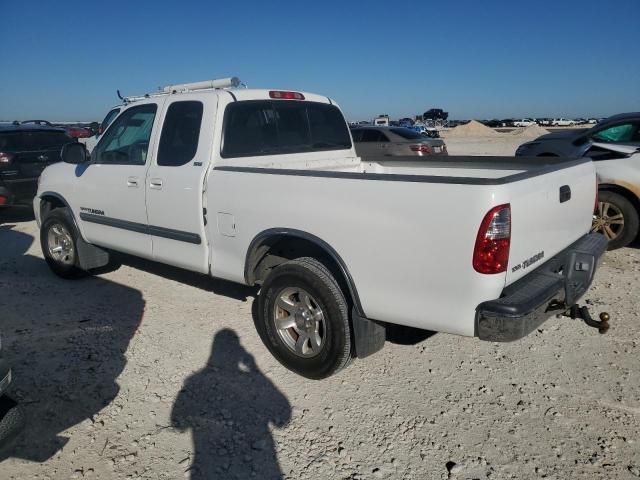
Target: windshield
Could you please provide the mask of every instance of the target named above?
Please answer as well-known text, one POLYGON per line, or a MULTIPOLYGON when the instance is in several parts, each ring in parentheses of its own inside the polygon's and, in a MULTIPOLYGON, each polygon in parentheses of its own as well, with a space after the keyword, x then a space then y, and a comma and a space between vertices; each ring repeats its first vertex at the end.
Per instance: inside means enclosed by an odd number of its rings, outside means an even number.
POLYGON ((120 108, 116 108, 109 111, 103 120, 101 124, 101 128, 103 132, 115 118, 118 114, 120 112, 120 108))
POLYGON ((629 142, 634 141, 634 135, 638 127, 631 122, 630 122, 603 129, 594 135, 593 134, 593 139, 599 142, 609 143, 612 142, 629 142))

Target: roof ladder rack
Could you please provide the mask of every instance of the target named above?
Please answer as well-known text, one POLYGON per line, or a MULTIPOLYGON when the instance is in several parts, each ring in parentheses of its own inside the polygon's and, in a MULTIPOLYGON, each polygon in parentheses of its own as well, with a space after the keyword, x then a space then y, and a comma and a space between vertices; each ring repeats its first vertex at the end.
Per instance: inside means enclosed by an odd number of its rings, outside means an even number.
POLYGON ((228 78, 209 80, 197 82, 171 85, 163 87, 160 87, 158 92, 150 93, 140 96, 135 96, 123 97, 118 90, 118 96, 125 104, 150 98, 167 95, 209 89, 220 89, 237 87, 243 85, 240 81, 238 77, 228 77, 228 78))

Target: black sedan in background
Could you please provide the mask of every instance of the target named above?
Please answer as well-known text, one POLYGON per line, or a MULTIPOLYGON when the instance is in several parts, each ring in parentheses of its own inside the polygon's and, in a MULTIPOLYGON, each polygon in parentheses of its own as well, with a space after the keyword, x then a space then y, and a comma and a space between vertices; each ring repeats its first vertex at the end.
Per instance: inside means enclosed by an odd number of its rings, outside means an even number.
POLYGON ((72 141, 64 129, 51 126, 45 122, 15 122, 11 124, 0 124, 0 207, 21 204, 30 204, 37 191, 37 180, 42 171, 49 165, 60 161, 60 153, 63 145, 72 141))

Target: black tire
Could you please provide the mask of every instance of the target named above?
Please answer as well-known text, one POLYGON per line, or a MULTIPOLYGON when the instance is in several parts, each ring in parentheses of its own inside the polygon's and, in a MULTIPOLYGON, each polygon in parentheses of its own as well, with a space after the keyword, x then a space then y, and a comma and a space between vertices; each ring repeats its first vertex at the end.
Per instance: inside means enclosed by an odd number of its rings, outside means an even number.
POLYGON ((598 207, 596 211, 596 218, 594 222, 593 230, 605 234, 609 240, 608 246, 608 250, 614 250, 629 245, 637 237, 640 225, 639 213, 633 204, 624 196, 614 192, 603 190, 598 193, 598 207), (605 227, 598 227, 595 223, 602 220, 600 214, 605 205, 609 204, 611 209, 609 213, 619 211, 622 215, 624 223, 622 227, 612 239, 609 239, 610 236, 604 231, 605 227))
POLYGON ((79 268, 79 260, 77 244, 78 233, 72 220, 69 209, 65 207, 52 210, 43 221, 40 231, 40 239, 42 251, 45 259, 51 270, 57 275, 66 279, 75 279, 87 275, 87 272, 79 268), (73 246, 74 256, 74 261, 70 264, 61 263, 52 257, 48 247, 47 240, 49 230, 57 224, 61 224, 70 234, 73 246))
POLYGON ((6 396, 2 396, 0 399, 0 449, 7 447, 10 441, 16 438, 18 434, 22 431, 26 422, 24 413, 21 407, 12 399, 6 396))
POLYGON ((337 281, 322 263, 310 257, 304 257, 281 264, 271 272, 263 284, 259 294, 257 315, 254 319, 257 330, 264 344, 279 362, 291 371, 310 379, 322 379, 330 376, 347 366, 352 356, 352 345, 348 303, 337 281), (318 353, 310 357, 302 357, 286 344, 276 326, 276 302, 285 289, 297 289, 306 290, 324 314, 322 342, 318 353))

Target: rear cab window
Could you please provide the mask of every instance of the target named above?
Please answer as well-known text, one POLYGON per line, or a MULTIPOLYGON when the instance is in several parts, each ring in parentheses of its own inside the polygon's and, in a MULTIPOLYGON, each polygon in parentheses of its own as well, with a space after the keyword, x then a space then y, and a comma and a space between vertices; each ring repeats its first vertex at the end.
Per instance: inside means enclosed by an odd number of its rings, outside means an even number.
POLYGON ((322 103, 305 101, 265 100, 250 100, 231 103, 227 106, 224 116, 222 158, 269 155, 350 149, 352 145, 346 121, 336 106, 322 103))

